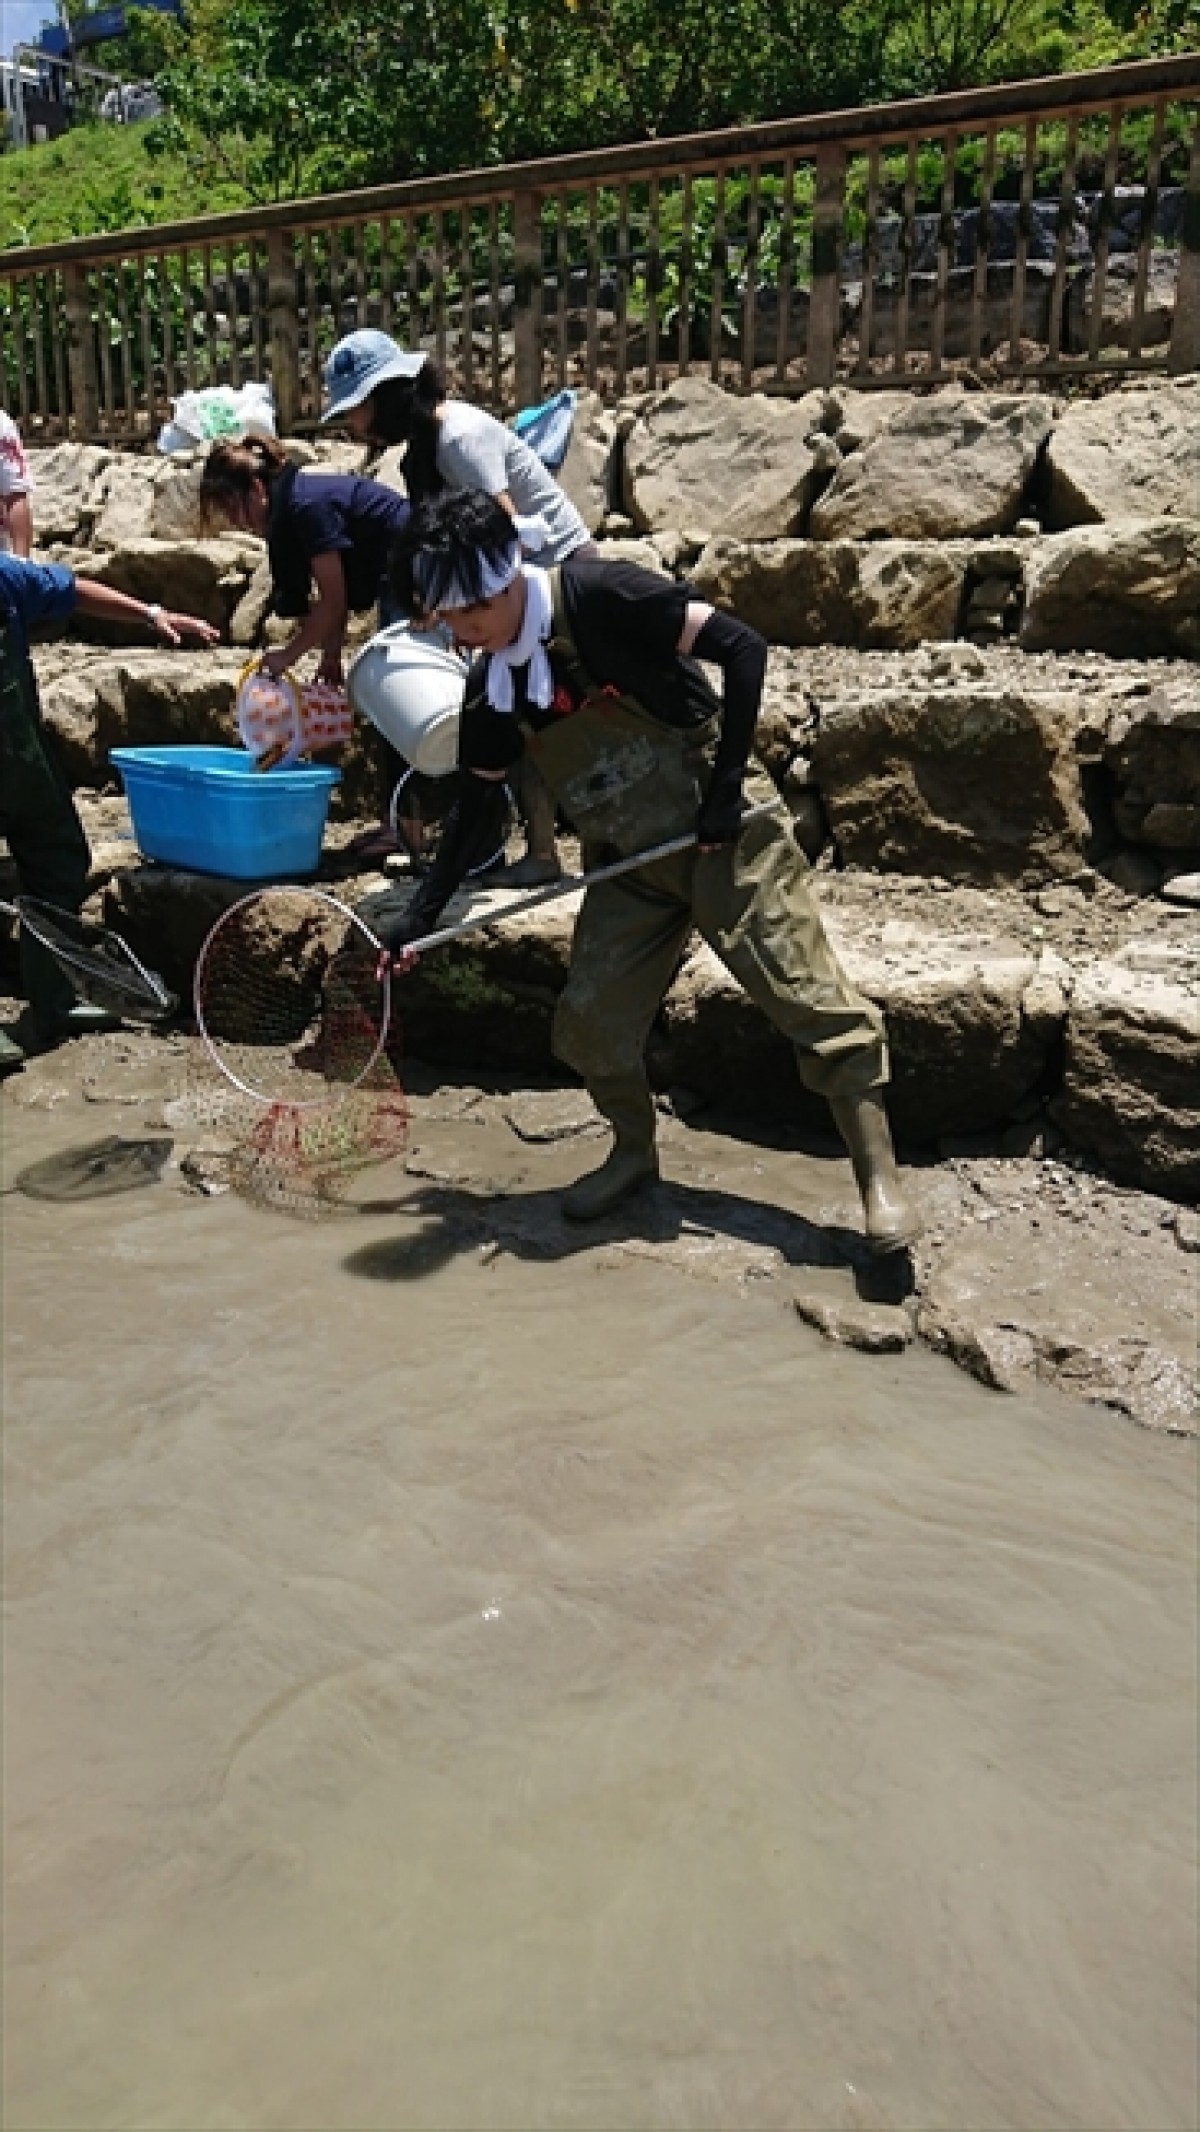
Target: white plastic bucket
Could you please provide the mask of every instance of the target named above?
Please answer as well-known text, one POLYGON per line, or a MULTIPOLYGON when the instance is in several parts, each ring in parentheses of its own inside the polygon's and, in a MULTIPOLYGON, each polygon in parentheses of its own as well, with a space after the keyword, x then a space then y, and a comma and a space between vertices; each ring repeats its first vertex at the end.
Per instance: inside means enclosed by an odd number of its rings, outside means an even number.
POLYGON ((353 661, 347 675, 347 688, 353 707, 372 722, 395 749, 413 768, 430 777, 444 776, 456 769, 459 725, 467 671, 466 663, 432 634, 413 630, 408 622, 398 622, 378 632, 353 661))

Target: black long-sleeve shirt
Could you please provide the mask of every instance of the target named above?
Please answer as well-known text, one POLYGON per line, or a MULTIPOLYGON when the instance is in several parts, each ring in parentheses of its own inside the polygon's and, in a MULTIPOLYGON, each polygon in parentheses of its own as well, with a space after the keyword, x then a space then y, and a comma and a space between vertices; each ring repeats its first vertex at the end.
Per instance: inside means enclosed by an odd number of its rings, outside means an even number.
MULTIPOLYGON (((678 653, 688 607, 700 597, 688 583, 668 579, 629 563, 570 557, 561 567, 562 597, 572 640, 591 683, 629 694, 662 723, 687 730, 720 716, 721 726, 713 774, 698 826, 706 840, 721 841, 735 834, 742 778, 753 741, 766 665, 766 644, 759 634, 726 614, 714 611, 695 640, 694 652, 723 669, 724 693, 718 698, 695 657, 678 653)), ((397 929, 397 944, 431 929, 478 852, 494 839, 506 802, 493 774, 512 768, 525 746, 517 715, 495 710, 486 698, 486 659, 479 659, 469 675, 459 736, 460 794, 447 820, 431 871, 397 929)), ((514 671, 515 712, 536 730, 555 721, 561 713, 529 704, 525 691, 526 669, 514 671)))

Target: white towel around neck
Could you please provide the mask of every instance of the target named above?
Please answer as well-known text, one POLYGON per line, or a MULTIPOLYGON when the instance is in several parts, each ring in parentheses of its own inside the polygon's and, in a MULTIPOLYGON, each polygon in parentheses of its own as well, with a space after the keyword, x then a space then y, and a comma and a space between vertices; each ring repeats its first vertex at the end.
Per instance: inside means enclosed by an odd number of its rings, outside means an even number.
POLYGON ((545 647, 552 630, 552 602, 548 574, 532 563, 524 566, 526 601, 521 629, 515 641, 503 650, 489 654, 487 674, 487 701, 498 712, 512 713, 514 706, 513 669, 529 665, 526 689, 528 700, 539 708, 549 708, 553 694, 553 677, 545 647))

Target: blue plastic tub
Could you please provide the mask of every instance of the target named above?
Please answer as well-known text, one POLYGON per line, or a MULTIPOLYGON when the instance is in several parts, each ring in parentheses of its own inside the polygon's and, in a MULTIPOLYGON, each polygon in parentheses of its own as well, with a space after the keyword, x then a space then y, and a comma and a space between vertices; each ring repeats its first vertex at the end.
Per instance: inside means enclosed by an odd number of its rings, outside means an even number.
POLYGON ((335 767, 303 766, 258 773, 249 754, 237 748, 185 745, 112 750, 111 758, 124 780, 137 845, 146 858, 197 871, 253 881, 287 878, 314 873, 318 869, 331 792, 341 773, 335 767))

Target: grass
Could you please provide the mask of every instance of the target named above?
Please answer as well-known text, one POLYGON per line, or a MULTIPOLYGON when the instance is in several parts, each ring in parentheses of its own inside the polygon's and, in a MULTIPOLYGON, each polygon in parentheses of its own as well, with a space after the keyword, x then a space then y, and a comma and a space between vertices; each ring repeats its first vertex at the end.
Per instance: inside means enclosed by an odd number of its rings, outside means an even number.
POLYGON ((201 184, 184 156, 149 156, 143 128, 98 124, 78 128, 56 141, 0 155, 0 249, 54 243, 73 236, 154 224, 247 206, 247 194, 232 181, 222 185, 201 184))

